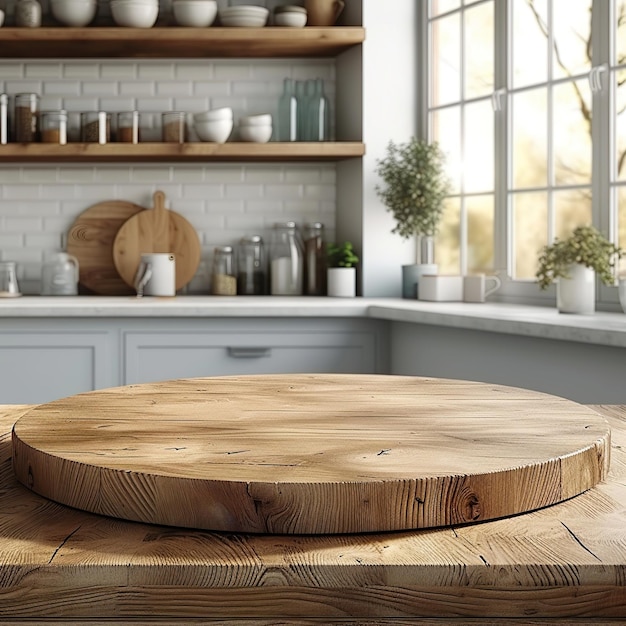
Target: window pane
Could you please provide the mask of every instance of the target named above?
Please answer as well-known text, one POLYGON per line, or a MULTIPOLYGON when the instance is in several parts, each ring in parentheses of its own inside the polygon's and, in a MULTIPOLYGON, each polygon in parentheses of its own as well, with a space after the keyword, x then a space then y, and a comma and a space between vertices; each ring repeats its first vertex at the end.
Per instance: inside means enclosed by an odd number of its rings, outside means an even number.
POLYGON ((489 95, 494 91, 494 26, 493 3, 489 2, 465 11, 465 28, 466 32, 465 47, 466 76, 465 95, 466 99, 489 95), (480 45, 475 44, 480 41, 480 45))
POLYGON ((517 193, 512 197, 514 259, 513 278, 520 280, 534 280, 537 268, 537 260, 540 249, 547 243, 548 195, 544 192, 536 192, 534 193, 517 193))
POLYGON ((560 84, 554 87, 553 95, 554 99, 553 127, 554 131, 554 161, 555 185, 563 185, 587 183, 591 182, 591 163, 592 159, 591 142, 591 95, 587 79, 560 84))
POLYGON ((451 182, 451 194, 457 194, 460 190, 462 169, 461 168, 461 107, 457 106, 434 112, 431 116, 431 136, 433 140, 439 142, 441 148, 446 156, 446 170, 451 182))
POLYGON ((616 83, 616 93, 615 112, 616 118, 615 122, 616 138, 616 146, 615 163, 612 170, 615 174, 618 180, 626 180, 626 77, 626 70, 622 70, 618 72, 614 72, 616 83))
POLYGON ((547 139, 548 135, 547 114, 547 91, 543 88, 515 94, 512 98, 513 182, 513 189, 536 187, 546 187, 548 171, 547 164, 547 139))
POLYGON ((626 62, 626 0, 619 0, 616 5, 616 11, 615 15, 617 31, 616 36, 616 60, 615 64, 622 64, 626 62))
POLYGON ((568 77, 587 72, 591 69, 591 0, 567 0, 567 2, 557 0, 553 3, 553 28, 554 32, 553 57, 554 79, 568 77))
POLYGON ((432 24, 432 53, 431 102, 432 106, 455 102, 460 100, 461 39, 460 18, 458 14, 436 20, 432 24))
MULTIPOLYGON (((617 196, 618 214, 618 244, 621 248, 626 249, 626 187, 621 186, 617 188, 616 192, 617 196)), ((626 273, 626 258, 622 258, 620 261, 619 270, 620 273, 626 273)))
POLYGON ((546 0, 512 0, 512 20, 513 40, 512 44, 513 72, 512 83, 514 88, 546 82, 548 75, 548 42, 546 34, 548 9, 546 0))
POLYGON ((467 267, 468 273, 493 272, 494 268, 494 200, 492 195, 470 197, 466 198, 466 205, 468 240, 467 267))
POLYGON ((432 17, 459 8, 461 4, 461 0, 431 0, 431 7, 432 17))
POLYGON ((463 173, 464 177, 464 192, 479 192, 492 191, 494 187, 494 133, 493 110, 490 99, 465 106, 463 173))
POLYGON ((442 217, 435 247, 435 260, 438 265, 438 269, 439 273, 459 274, 461 272, 460 261, 460 198, 447 198, 442 217))
POLYGON ((555 225, 555 237, 562 238, 568 237, 573 231, 578 226, 591 224, 592 219, 591 200, 591 189, 574 189, 554 192, 555 225))

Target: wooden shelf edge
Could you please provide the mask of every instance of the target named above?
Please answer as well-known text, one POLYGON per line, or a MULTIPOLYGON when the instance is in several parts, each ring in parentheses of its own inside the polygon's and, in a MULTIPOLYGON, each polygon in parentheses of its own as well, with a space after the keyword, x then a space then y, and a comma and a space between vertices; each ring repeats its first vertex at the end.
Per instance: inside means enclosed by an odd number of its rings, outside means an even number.
POLYGON ((54 163, 78 162, 82 163, 143 162, 220 162, 247 161, 256 162, 279 161, 334 161, 362 157, 365 153, 365 145, 359 142, 273 142, 262 144, 235 142, 221 144, 205 142, 180 144, 152 143, 129 144, 125 143, 111 143, 103 145, 88 143, 69 143, 65 145, 32 143, 33 144, 12 144, 0 145, 0 164, 41 162, 54 163))
POLYGON ((327 28, 309 27, 295 29, 282 27, 242 28, 211 27, 207 28, 186 28, 174 26, 159 26, 147 29, 110 26, 102 26, 84 28, 58 27, 25 28, 7 27, 0 28, 0 58, 115 58, 242 58, 334 56, 365 41, 365 30, 361 27, 331 27, 327 28))

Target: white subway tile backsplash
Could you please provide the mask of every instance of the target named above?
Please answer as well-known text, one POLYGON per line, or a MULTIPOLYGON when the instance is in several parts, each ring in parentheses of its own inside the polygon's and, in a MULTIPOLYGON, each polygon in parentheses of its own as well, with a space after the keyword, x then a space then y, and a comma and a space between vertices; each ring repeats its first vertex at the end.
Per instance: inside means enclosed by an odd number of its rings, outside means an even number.
POLYGON ((77 80, 96 79, 100 74, 100 65, 96 62, 67 62, 62 65, 63 69, 62 74, 64 78, 77 80))
POLYGON ((29 63, 24 65, 24 77, 31 79, 39 79, 48 80, 55 77, 61 77, 63 73, 63 68, 61 64, 57 62, 53 62, 41 63, 35 62, 33 63, 29 63))
POLYGON ((110 97, 119 93, 119 83, 114 81, 99 80, 97 81, 81 81, 81 90, 82 94, 92 97, 94 96, 101 97, 110 97))
POLYGON ((119 81, 136 79, 137 75, 137 64, 124 62, 109 63, 105 62, 100 64, 100 76, 105 79, 113 79, 119 81))

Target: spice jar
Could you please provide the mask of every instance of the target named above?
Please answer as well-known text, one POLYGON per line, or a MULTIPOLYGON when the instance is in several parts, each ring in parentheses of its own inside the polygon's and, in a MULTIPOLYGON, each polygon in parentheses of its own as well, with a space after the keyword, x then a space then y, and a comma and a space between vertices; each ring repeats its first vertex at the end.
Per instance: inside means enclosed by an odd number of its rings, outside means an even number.
POLYGON ((59 110, 57 111, 41 111, 41 139, 42 143, 48 143, 67 144, 67 120, 68 118, 66 110, 59 110))
POLYGON ((8 94, 0 94, 0 144, 7 144, 9 139, 8 136, 8 94))
POLYGON ((233 250, 232 246, 215 247, 212 277, 212 287, 211 291, 213 295, 217 295, 232 296, 237 294, 237 282, 233 267, 233 250))
POLYGON ((186 114, 183 112, 174 111, 172 112, 166 112, 162 114, 162 141, 169 143, 184 143, 186 140, 186 114))
POLYGON ((110 129, 111 115, 101 110, 96 112, 87 112, 81 113, 81 141, 87 143, 94 143, 105 144, 110 141, 110 129))
POLYGON ((270 242, 269 254, 270 262, 270 295, 303 295, 303 246, 301 238, 296 229, 295 222, 278 223, 274 225, 270 242))
POLYGON ((139 142, 139 111, 128 111, 126 112, 121 112, 117 114, 117 123, 116 142, 134 143, 135 144, 139 142))
POLYGON ((15 9, 15 25, 19 27, 27 27, 32 28, 41 26, 42 14, 42 9, 38 0, 18 0, 15 9))
POLYGON ((262 295, 266 294, 267 273, 265 263, 265 254, 263 241, 260 236, 255 235, 241 238, 238 249, 237 262, 238 271, 237 276, 237 293, 240 295, 262 295))
POLYGON ((38 130, 38 118, 39 96, 33 93, 21 93, 15 95, 14 136, 16 142, 25 143, 33 142, 37 140, 38 130))
POLYGON ((305 295, 321 296, 326 294, 326 276, 327 270, 326 253, 326 249, 323 232, 324 228, 323 224, 319 222, 309 224, 305 225, 304 230, 304 291, 305 295))

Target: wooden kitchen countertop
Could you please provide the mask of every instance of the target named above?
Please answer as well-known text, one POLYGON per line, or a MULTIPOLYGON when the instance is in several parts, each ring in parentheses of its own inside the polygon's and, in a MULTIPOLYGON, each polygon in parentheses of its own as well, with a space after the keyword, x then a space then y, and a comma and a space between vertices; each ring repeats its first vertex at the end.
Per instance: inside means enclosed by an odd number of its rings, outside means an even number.
POLYGON ((195 623, 203 618, 225 624, 275 623, 288 624, 335 624, 345 622, 388 624, 433 623, 419 618, 447 618, 446 623, 468 624, 496 617, 498 625, 507 623, 507 618, 524 618, 516 624, 563 623, 607 623, 626 614, 626 406, 593 406, 608 419, 612 430, 610 479, 571 500, 536 512, 484 523, 429 530, 361 535, 300 536, 225 534, 127 522, 71 509, 37 496, 17 482, 11 468, 11 427, 27 406, 0 406, 0 622, 40 623, 41 618, 88 623, 100 618, 128 623, 195 623))

